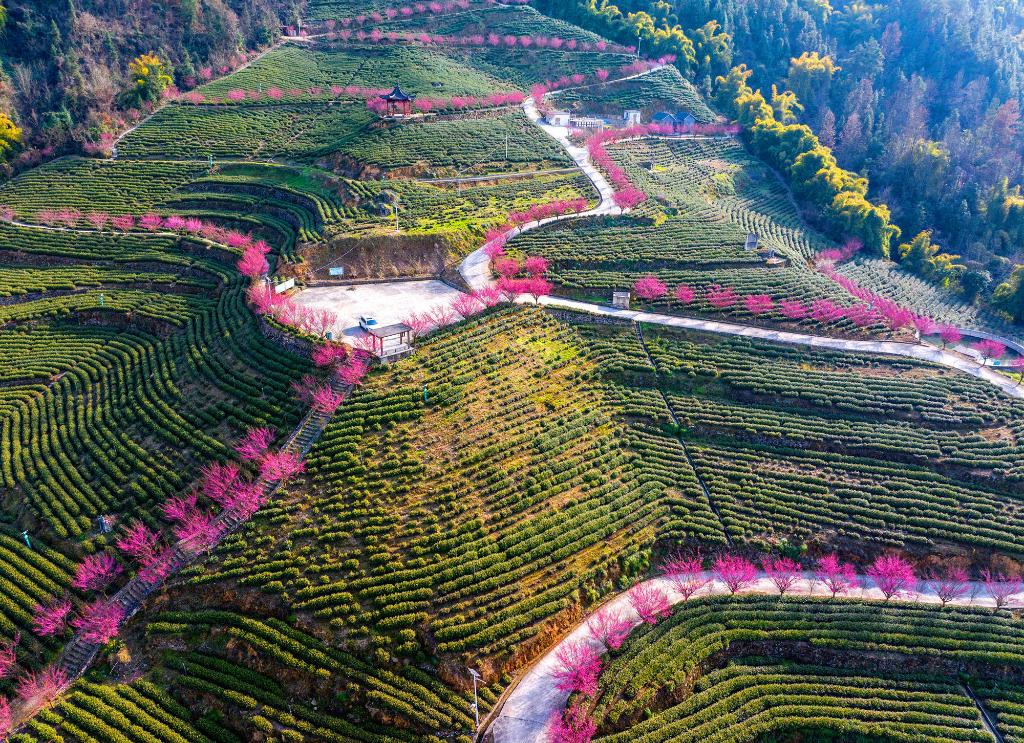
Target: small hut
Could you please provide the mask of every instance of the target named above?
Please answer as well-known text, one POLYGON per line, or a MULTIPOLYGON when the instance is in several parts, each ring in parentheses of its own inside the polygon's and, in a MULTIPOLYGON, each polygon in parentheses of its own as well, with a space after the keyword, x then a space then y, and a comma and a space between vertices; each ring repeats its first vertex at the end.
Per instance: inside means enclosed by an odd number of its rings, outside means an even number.
POLYGON ((759 244, 759 236, 755 233, 748 233, 745 244, 745 251, 754 251, 758 250, 759 244))
POLYGON ((619 309, 629 309, 630 305, 631 293, 628 291, 614 291, 612 295, 612 307, 619 309))
POLYGON ((397 85, 390 93, 380 96, 382 100, 386 103, 386 116, 390 117, 397 116, 407 116, 411 114, 413 101, 415 97, 408 95, 401 90, 400 86, 397 85))
POLYGON ((408 355, 412 354, 412 328, 404 323, 399 323, 382 327, 371 327, 366 330, 372 338, 373 350, 383 362, 393 361, 408 355))

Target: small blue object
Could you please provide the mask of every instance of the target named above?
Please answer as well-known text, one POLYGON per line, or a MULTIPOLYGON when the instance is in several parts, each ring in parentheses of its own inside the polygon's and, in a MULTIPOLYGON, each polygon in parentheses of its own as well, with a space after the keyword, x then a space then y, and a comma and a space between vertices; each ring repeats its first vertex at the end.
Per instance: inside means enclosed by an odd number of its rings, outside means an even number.
POLYGON ((33 548, 27 530, 22 532, 22 536, 28 548, 31 549, 33 548))
POLYGON ((425 383, 423 386, 423 397, 424 403, 428 403, 428 393, 427 386, 425 383))

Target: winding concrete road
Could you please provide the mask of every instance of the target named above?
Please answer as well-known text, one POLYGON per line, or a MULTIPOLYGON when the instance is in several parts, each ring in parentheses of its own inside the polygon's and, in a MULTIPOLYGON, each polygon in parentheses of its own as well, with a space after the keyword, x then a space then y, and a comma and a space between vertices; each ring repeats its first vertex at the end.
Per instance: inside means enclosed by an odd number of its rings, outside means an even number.
MULTIPOLYGON (((603 654, 605 647, 592 638, 585 619, 537 661, 512 689, 486 731, 492 733, 494 743, 547 743, 548 729, 551 718, 565 709, 569 694, 557 689, 553 674, 561 667, 556 656, 560 648, 576 642, 586 642, 603 654)), ((608 611, 630 621, 634 629, 642 623, 629 601, 628 592, 623 592, 603 604, 599 610, 608 611)), ((995 600, 984 595, 982 583, 971 582, 966 597, 952 601, 950 605, 995 607, 995 600)), ((788 593, 794 595, 831 596, 826 587, 809 575, 799 580, 788 593)), ((891 602, 940 604, 933 588, 922 586, 895 598, 891 602)), ((860 575, 861 588, 850 593, 853 598, 881 600, 885 597, 866 577, 860 575)), ((665 578, 653 578, 645 582, 663 591, 673 605, 683 601, 683 597, 671 588, 671 584, 665 578)), ((778 595, 778 589, 763 575, 744 594, 778 595)), ((726 595, 729 589, 720 581, 715 580, 697 596, 726 595)), ((1015 594, 1012 603, 1016 605, 1024 598, 1024 594, 1015 594)))

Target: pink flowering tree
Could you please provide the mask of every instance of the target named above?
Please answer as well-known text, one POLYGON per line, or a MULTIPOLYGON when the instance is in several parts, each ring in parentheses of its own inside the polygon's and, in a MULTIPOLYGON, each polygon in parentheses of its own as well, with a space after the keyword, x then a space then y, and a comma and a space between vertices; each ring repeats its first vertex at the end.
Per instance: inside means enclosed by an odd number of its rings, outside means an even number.
POLYGON ((236 264, 239 271, 243 275, 251 279, 255 279, 265 274, 269 271, 269 265, 264 255, 256 251, 246 250, 236 264))
POLYGON ((633 286, 633 291, 636 296, 644 300, 651 301, 659 299, 667 295, 668 289, 664 282, 655 277, 649 275, 636 281, 633 286))
MULTIPOLYGON (((17 666, 17 659, 16 648, 20 641, 20 634, 15 633, 12 639, 8 642, 0 643, 0 680, 10 677, 13 673, 17 666)), ((0 732, 3 732, 1 727, 0 732)))
POLYGON ((245 435, 235 446, 235 450, 242 459, 248 461, 256 461, 263 457, 275 439, 276 434, 274 430, 266 427, 248 429, 245 435))
POLYGON ((744 302, 746 308, 748 312, 754 315, 762 315, 772 310, 774 306, 774 301, 769 295, 763 294, 753 294, 745 297, 744 302))
POLYGON ((555 712, 548 726, 548 739, 550 743, 590 743, 597 730, 596 722, 592 720, 582 704, 576 702, 563 713, 555 712))
POLYGON ((9 703, 6 697, 0 697, 0 740, 3 740, 7 734, 11 731, 12 725, 12 717, 9 703))
POLYGON ((107 553, 100 553, 88 556, 78 565, 72 587, 84 591, 101 590, 110 584, 123 570, 122 566, 118 563, 114 555, 107 553))
POLYGON ((879 556, 868 569, 867 574, 883 594, 887 601, 911 590, 915 587, 917 580, 913 566, 896 554, 879 556))
POLYGON ((72 609, 72 603, 68 600, 64 599, 44 605, 34 605, 33 610, 33 632, 40 637, 51 637, 62 633, 66 626, 67 618, 72 609))
POLYGON ((367 358, 360 356, 354 356, 336 372, 336 378, 344 384, 352 386, 361 384, 369 370, 369 362, 367 358))
POLYGON ((969 577, 967 571, 959 565, 951 564, 941 570, 937 569, 930 571, 925 581, 926 586, 933 590, 943 606, 951 601, 961 598, 969 592, 969 577))
POLYGON ((661 618, 668 616, 671 612, 669 601, 664 592, 649 583, 640 583, 631 588, 627 595, 629 602, 644 623, 654 624, 661 618))
POLYGON ((585 641, 564 642, 554 654, 559 666, 552 672, 557 687, 560 691, 572 693, 577 692, 591 697, 596 693, 602 662, 596 649, 585 641))
POLYGON ((523 263, 523 269, 530 275, 534 277, 544 276, 550 268, 550 263, 548 259, 540 256, 528 256, 523 263))
POLYGON ((125 554, 140 561, 151 555, 158 547, 160 540, 160 534, 139 521, 135 521, 116 542, 116 547, 125 554))
POLYGON ((711 578, 704 572, 702 556, 698 553, 690 557, 679 555, 669 556, 662 566, 662 573, 674 589, 687 600, 711 583, 711 578))
POLYGON ((695 290, 691 287, 684 284, 679 284, 674 291, 674 296, 677 301, 684 305, 689 305, 694 301, 696 294, 695 290))
POLYGON ((345 400, 345 394, 341 392, 336 392, 330 385, 324 385, 317 388, 313 394, 313 403, 314 407, 317 411, 329 416, 334 414, 345 400))
POLYGON ((841 562, 837 555, 831 554, 823 557, 819 560, 815 572, 816 579, 824 584, 834 598, 840 594, 846 594, 857 586, 857 575, 853 564, 841 562))
POLYGON ((71 623, 85 641, 100 644, 104 644, 117 635, 125 614, 124 608, 114 601, 99 600, 84 606, 79 615, 71 623))
POLYGON ((512 258, 503 257, 493 261, 493 267, 496 274, 503 277, 512 277, 519 273, 520 269, 520 265, 518 261, 512 258))
POLYGON ((617 613, 613 612, 609 608, 604 608, 590 616, 587 621, 588 630, 593 638, 608 650, 619 648, 628 636, 632 628, 630 622, 617 613))
POLYGON ((738 296, 732 288, 728 287, 722 287, 718 285, 711 285, 705 291, 705 299, 711 306, 722 311, 735 305, 738 300, 738 296))
POLYGON ((783 300, 779 302, 780 312, 786 317, 792 320, 800 320, 809 316, 810 310, 801 302, 797 300, 783 300))
POLYGON ((272 482, 284 481, 304 471, 304 464, 296 454, 280 451, 273 453, 269 453, 264 456, 261 464, 260 473, 262 479, 272 482))
POLYGON ((940 339, 941 339, 943 348, 960 343, 962 339, 962 335, 958 328, 952 325, 944 325, 939 329, 940 339))
POLYGON ((1007 349, 1005 345, 997 341, 985 339, 975 344, 974 348, 981 356, 984 361, 992 359, 999 359, 1006 355, 1007 349))
POLYGON ((749 588, 754 583, 757 577, 757 568, 752 562, 738 555, 723 555, 716 559, 712 568, 712 574, 726 586, 732 595, 749 588))
POLYGON ((1021 592, 1022 588, 1022 580, 1016 576, 1012 576, 1000 571, 986 570, 982 571, 985 592, 994 600, 997 609, 1007 607, 1012 597, 1021 592))
POLYGON ((778 590, 780 595, 784 595, 795 586, 802 576, 802 570, 799 564, 791 559, 783 557, 767 558, 762 562, 762 567, 768 578, 778 590))
POLYGON ((461 294, 451 303, 451 308, 462 318, 467 319, 481 312, 484 308, 483 303, 474 295, 461 294))
POLYGON ((65 672, 54 664, 36 672, 27 672, 18 680, 17 691, 18 697, 25 706, 30 709, 41 708, 53 700, 68 683, 68 678, 65 672))
POLYGON ((348 349, 343 343, 320 343, 314 351, 312 358, 315 365, 321 368, 333 367, 337 364, 344 362, 348 355, 348 349))

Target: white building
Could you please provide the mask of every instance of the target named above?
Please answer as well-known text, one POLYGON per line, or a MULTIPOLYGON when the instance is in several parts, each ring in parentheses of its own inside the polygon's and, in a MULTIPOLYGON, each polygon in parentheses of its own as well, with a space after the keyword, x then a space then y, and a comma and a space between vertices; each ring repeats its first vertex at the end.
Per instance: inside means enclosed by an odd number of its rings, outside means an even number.
POLYGON ((628 127, 629 126, 639 125, 641 122, 641 110, 629 109, 631 110, 625 110, 623 117, 624 125, 628 127))
POLYGON ((546 117, 548 124, 558 127, 568 127, 570 124, 570 114, 566 111, 552 111, 546 117))

